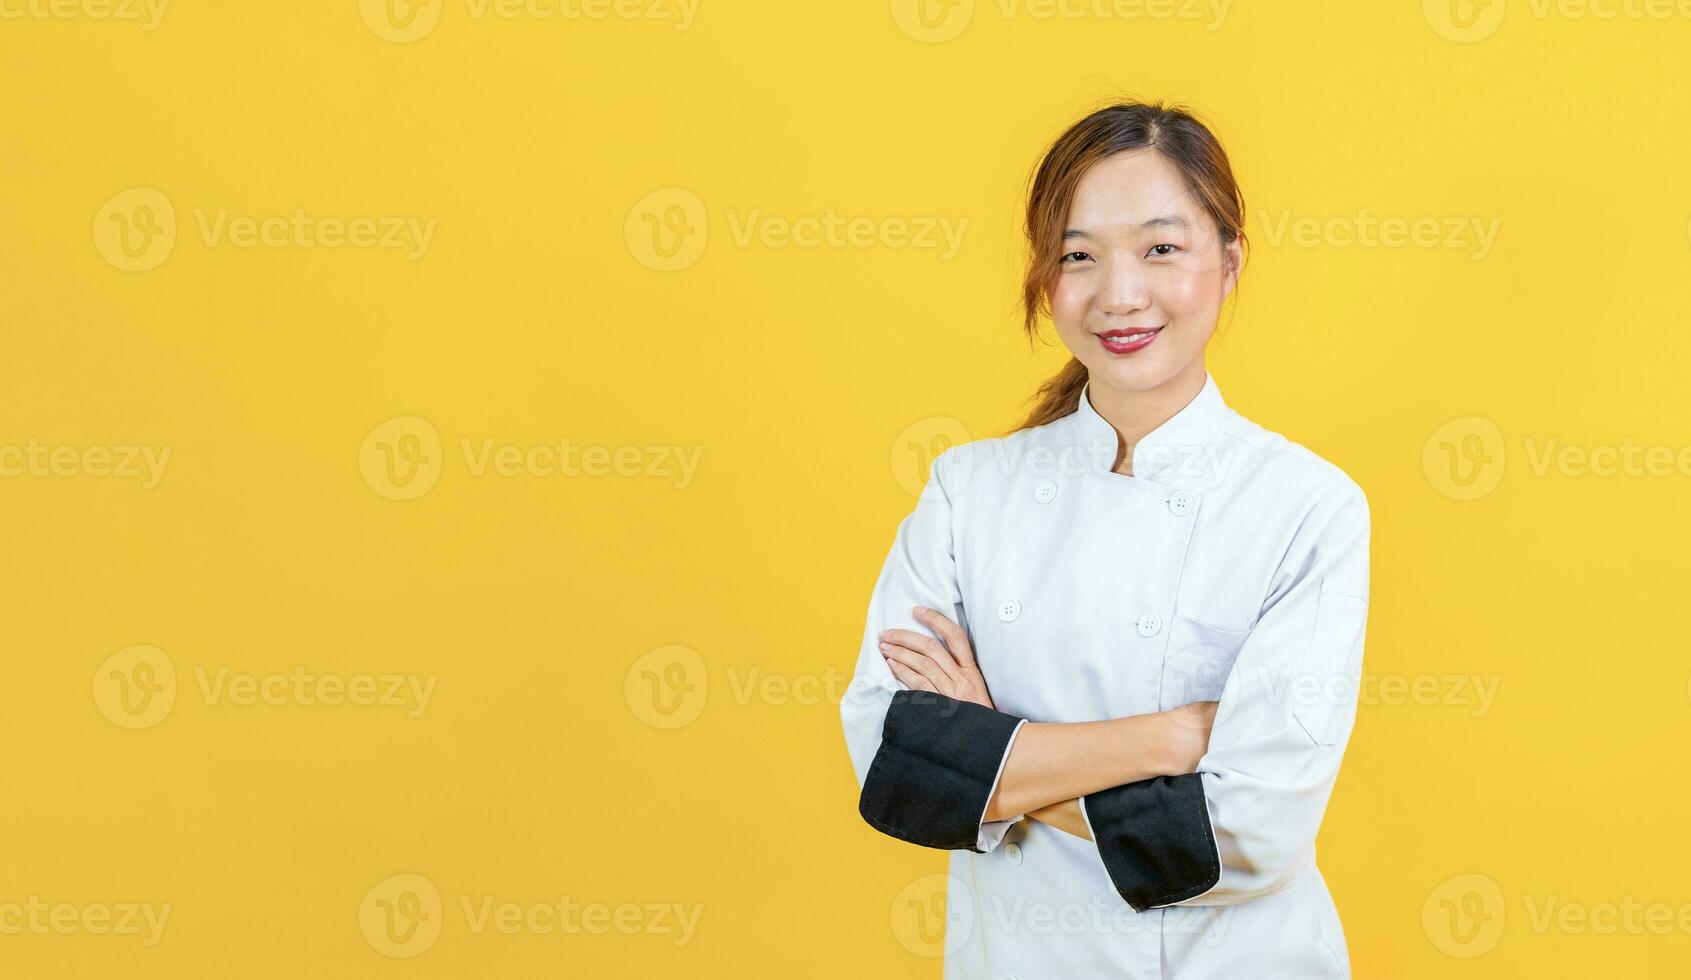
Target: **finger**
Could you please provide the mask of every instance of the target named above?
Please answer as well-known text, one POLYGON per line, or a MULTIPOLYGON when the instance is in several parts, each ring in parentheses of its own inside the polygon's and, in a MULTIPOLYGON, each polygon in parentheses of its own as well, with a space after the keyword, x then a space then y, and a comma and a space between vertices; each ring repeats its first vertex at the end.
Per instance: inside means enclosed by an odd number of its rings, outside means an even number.
POLYGON ((909 689, 933 692, 933 688, 931 684, 925 677, 894 661, 888 660, 888 665, 895 677, 909 689))
POLYGON ((891 629, 883 633, 882 642, 898 645, 927 656, 950 678, 961 680, 960 670, 955 660, 942 642, 933 636, 909 630, 891 629))
POLYGON ((918 620, 938 634, 958 664, 965 668, 974 666, 975 660, 967 633, 962 627, 940 612, 924 607, 915 607, 915 615, 918 620))
POLYGON ((937 691, 948 692, 954 688, 952 678, 936 663, 927 655, 893 644, 887 643, 882 646, 881 652, 890 662, 896 662, 928 679, 937 691))

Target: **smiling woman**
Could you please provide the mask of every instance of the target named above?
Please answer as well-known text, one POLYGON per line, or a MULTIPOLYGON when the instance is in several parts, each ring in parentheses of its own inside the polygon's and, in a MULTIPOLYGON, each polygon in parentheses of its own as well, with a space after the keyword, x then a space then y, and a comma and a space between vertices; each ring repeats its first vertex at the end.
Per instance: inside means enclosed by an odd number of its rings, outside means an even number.
POLYGON ((840 707, 865 821, 899 840, 951 851, 952 905, 971 920, 947 919, 947 975, 1348 977, 1344 932, 1314 858, 1314 842, 1354 720, 1368 592, 1369 511, 1365 494, 1340 468, 1230 409, 1203 355, 1244 263, 1243 201, 1225 154, 1209 130, 1186 110, 1131 102, 1102 109, 1077 122, 1048 149, 1029 186, 1024 321, 1031 338, 1047 313, 1073 358, 1039 390, 1029 418, 1009 435, 957 445, 936 457, 917 507, 900 525, 873 592, 852 688, 840 707), (1133 927, 1057 933, 983 911, 1032 901, 1079 909, 1110 903, 1133 927), (1052 458, 1088 461, 1056 473, 1029 461, 1052 458), (1336 692, 1316 699, 1286 697, 1288 690, 1336 692))

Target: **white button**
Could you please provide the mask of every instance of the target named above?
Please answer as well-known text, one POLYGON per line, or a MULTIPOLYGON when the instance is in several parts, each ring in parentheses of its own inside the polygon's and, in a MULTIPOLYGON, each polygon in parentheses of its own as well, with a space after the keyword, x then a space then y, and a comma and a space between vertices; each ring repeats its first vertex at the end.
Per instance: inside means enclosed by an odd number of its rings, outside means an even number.
POLYGON ((1019 615, 1021 611, 1021 603, 1013 598, 999 603, 998 608, 998 615, 1001 621, 1006 623, 1014 621, 1019 615))
POLYGON ((1058 488, 1055 481, 1047 479, 1039 482, 1036 487, 1034 496, 1037 502, 1042 504, 1049 503, 1056 497, 1058 488))
POLYGON ((1161 630, 1162 620, 1160 616, 1154 613, 1148 613, 1141 616, 1137 623, 1137 631, 1143 637, 1153 637, 1161 630))
POLYGON ((1022 866, 1024 858, 1022 850, 1018 844, 1012 842, 1006 844, 1004 848, 1006 857, 1012 866, 1018 867, 1022 866))
POLYGON ((1169 509, 1177 516, 1184 516, 1193 510, 1197 501, 1196 495, 1186 490, 1179 490, 1172 495, 1168 502, 1169 509))

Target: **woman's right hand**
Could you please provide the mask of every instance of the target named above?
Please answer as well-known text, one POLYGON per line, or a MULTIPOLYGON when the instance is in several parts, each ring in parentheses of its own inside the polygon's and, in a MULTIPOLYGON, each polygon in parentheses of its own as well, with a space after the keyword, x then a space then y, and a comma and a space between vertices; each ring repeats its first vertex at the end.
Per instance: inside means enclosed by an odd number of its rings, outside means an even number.
POLYGON ((1160 713, 1166 723, 1170 775, 1194 773, 1200 760, 1207 752, 1218 703, 1214 701, 1197 701, 1160 713))

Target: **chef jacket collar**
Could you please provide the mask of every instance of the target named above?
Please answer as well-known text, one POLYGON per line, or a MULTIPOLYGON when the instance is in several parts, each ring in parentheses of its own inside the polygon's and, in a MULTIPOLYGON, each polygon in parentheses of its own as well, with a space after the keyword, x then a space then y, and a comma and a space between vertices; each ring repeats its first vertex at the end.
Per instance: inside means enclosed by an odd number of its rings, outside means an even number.
MULTIPOLYGON (((1196 476, 1200 484, 1214 485, 1220 475, 1215 445, 1223 421, 1229 410, 1212 375, 1206 368, 1204 385, 1195 397, 1171 417, 1138 441, 1134 448, 1132 469, 1134 478, 1161 478, 1161 482, 1186 483, 1185 475, 1196 476)), ((1089 401, 1090 379, 1081 388, 1077 411, 1071 417, 1074 432, 1096 472, 1111 474, 1119 439, 1114 426, 1097 412, 1089 401)))

